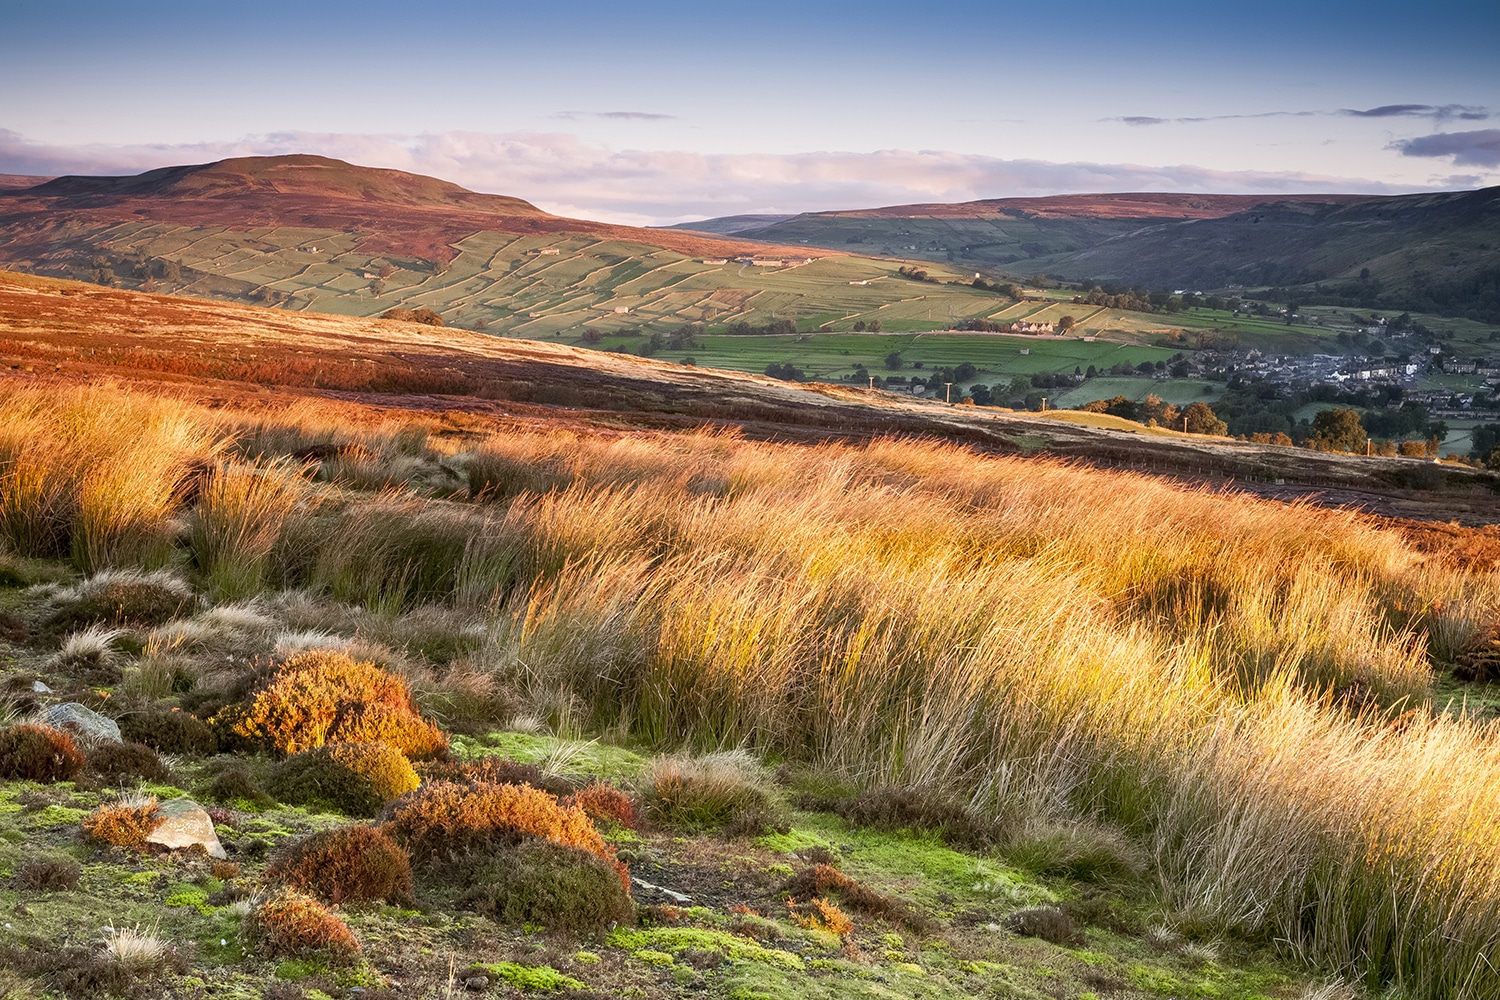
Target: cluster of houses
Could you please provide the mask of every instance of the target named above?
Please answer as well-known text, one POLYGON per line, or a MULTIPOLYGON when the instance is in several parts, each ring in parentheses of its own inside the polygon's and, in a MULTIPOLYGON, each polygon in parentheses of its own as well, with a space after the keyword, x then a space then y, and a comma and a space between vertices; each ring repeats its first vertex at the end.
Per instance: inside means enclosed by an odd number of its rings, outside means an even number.
POLYGON ((1055 324, 1048 322, 1031 322, 1022 320, 1009 325, 1009 329, 1004 331, 1019 334, 1050 335, 1055 333, 1055 324))

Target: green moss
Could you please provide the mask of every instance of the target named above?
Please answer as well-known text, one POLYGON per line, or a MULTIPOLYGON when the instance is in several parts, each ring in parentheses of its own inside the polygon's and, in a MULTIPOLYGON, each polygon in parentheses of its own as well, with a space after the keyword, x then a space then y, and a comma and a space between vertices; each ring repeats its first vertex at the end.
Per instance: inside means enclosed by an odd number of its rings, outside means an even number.
POLYGON ((78 824, 89 814, 88 810, 59 805, 49 805, 30 816, 25 825, 31 828, 36 828, 78 824))
POLYGON ((585 989, 585 984, 548 966, 530 967, 511 962, 498 962, 473 966, 521 990, 542 990, 553 991, 565 989, 580 990, 585 989))
POLYGON ((641 949, 631 953, 632 959, 656 966, 670 966, 674 964, 673 956, 669 953, 648 949, 641 949))
POLYGON ((147 870, 145 871, 126 874, 120 878, 121 883, 127 885, 150 885, 158 879, 164 877, 166 872, 147 870))
POLYGON ((654 950, 677 954, 687 950, 715 951, 725 955, 732 960, 772 964, 791 969, 803 968, 802 960, 796 955, 785 951, 766 948, 753 941, 723 931, 686 927, 660 927, 637 929, 617 929, 610 934, 606 942, 612 946, 631 951, 654 950))
POLYGON ((307 960, 289 960, 281 963, 275 969, 276 978, 285 981, 296 982, 327 971, 324 963, 307 960))
POLYGON ((164 904, 168 907, 191 907, 204 914, 212 914, 217 909, 207 903, 208 893, 204 888, 193 885, 181 885, 174 888, 167 897, 164 904))
POLYGON ((583 964, 597 964, 601 962, 601 957, 597 954, 593 952, 580 950, 574 953, 572 957, 574 961, 583 964))
POLYGON ((755 843, 762 848, 780 853, 797 853, 814 848, 821 848, 834 851, 835 845, 827 836, 817 831, 794 826, 786 833, 772 833, 756 838, 755 843))

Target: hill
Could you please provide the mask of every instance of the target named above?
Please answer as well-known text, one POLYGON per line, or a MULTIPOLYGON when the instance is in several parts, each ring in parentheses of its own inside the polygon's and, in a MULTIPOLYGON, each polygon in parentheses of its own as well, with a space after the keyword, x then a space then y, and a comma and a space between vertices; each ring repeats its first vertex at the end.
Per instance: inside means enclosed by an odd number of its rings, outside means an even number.
POLYGON ((384 320, 304 315, 0 273, 0 876, 5 879, 0 992, 15 997, 249 997, 624 996, 655 1000, 1214 998, 1218 1000, 1489 1000, 1500 986, 1487 956, 1500 930, 1500 834, 1480 819, 1500 812, 1494 697, 1500 533, 1390 519, 1205 486, 1208 466, 1270 460, 1373 487, 1393 469, 1428 472, 1427 496, 1472 497, 1486 479, 1428 463, 1330 458, 1112 424, 1101 429, 384 320), (1194 483, 1099 464, 1157 463, 1194 483))
MULTIPOLYGON (((1500 319, 1500 242, 1495 237, 1500 189, 1397 196, 1119 194, 1007 199, 804 214, 756 228, 735 224, 736 236, 886 255, 914 256, 961 265, 999 267, 1016 274, 1039 272, 1066 279, 1110 280, 1150 288, 1283 287, 1296 290, 1300 301, 1454 315, 1495 322, 1500 319)), ((718 219, 687 226, 712 231, 718 219)))

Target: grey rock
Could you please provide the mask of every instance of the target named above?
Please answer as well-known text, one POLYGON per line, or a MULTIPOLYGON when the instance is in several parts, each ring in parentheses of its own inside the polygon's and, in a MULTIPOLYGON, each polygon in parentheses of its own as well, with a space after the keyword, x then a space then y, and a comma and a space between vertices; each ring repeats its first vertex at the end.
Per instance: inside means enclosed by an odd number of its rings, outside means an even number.
POLYGON ((105 740, 122 743, 120 728, 115 721, 76 702, 70 702, 52 706, 47 710, 46 717, 48 724, 87 740, 105 740))
POLYGON ((227 856, 217 836, 211 819, 203 807, 190 799, 179 798, 163 801, 158 808, 159 823, 147 837, 147 842, 175 850, 198 845, 203 846, 211 857, 223 859, 227 856))
POLYGON ((40 680, 34 680, 31 690, 36 693, 52 693, 52 689, 50 687, 40 680))
POLYGON ((465 988, 469 990, 476 991, 482 990, 488 987, 490 981, 487 976, 477 975, 465 979, 464 984, 465 988))

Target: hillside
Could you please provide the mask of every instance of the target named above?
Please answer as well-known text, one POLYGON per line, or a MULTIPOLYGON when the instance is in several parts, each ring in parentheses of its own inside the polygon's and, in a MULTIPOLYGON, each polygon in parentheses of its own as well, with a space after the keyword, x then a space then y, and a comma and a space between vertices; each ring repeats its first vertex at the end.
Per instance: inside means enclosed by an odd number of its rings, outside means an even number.
POLYGON ((158 170, 133 177, 65 177, 25 189, 0 190, 0 263, 17 271, 309 311, 370 317, 394 307, 435 309, 452 325, 535 337, 567 334, 575 340, 584 329, 666 331, 685 323, 766 325, 782 319, 807 328, 878 319, 889 329, 932 329, 948 317, 988 316, 1011 303, 966 286, 972 275, 958 270, 938 275, 961 284, 917 286, 895 276, 900 264, 845 256, 803 246, 782 246, 669 230, 646 230, 551 216, 518 199, 476 194, 440 180, 306 156, 227 160, 220 163, 158 170), (725 261, 739 256, 759 258, 759 265, 725 261))
MULTIPOLYGON (((736 236, 894 256, 912 256, 964 265, 998 267, 1019 275, 1040 272, 1070 280, 1089 279, 1152 288, 1290 287, 1299 290, 1300 301, 1464 316, 1496 322, 1500 317, 1500 241, 1493 236, 1500 226, 1500 188, 1487 190, 1382 197, 1345 195, 1071 195, 804 214, 756 228, 734 224, 736 236)), ((722 219, 682 227, 713 230, 722 219)))
POLYGON ((299 314, 0 273, 0 996, 76 1000, 390 1000, 457 996, 747 1000, 1372 1000, 1490 1000, 1500 980, 1485 958, 1500 929, 1500 839, 1486 818, 1500 811, 1494 689, 1499 674, 1498 530, 1422 523, 1208 487, 1226 469, 1344 483, 1447 519, 1446 502, 1495 516, 1493 480, 1433 463, 1342 458, 1227 442, 1104 419, 1095 427, 391 321, 299 314))
POLYGON ((403 322, 302 314, 124 291, 0 272, 0 362, 22 377, 58 372, 69 378, 122 377, 257 408, 270 404, 268 392, 369 402, 402 410, 546 417, 572 423, 668 428, 723 427, 756 437, 810 441, 908 434, 962 442, 999 453, 1067 455, 1105 465, 1139 468, 1199 481, 1246 480, 1246 487, 1289 497, 1332 490, 1339 502, 1354 502, 1382 512, 1484 523, 1495 520, 1494 477, 1465 467, 1402 459, 1366 459, 1162 431, 1104 429, 991 407, 958 406, 841 385, 807 384, 544 342, 506 339, 403 322))

